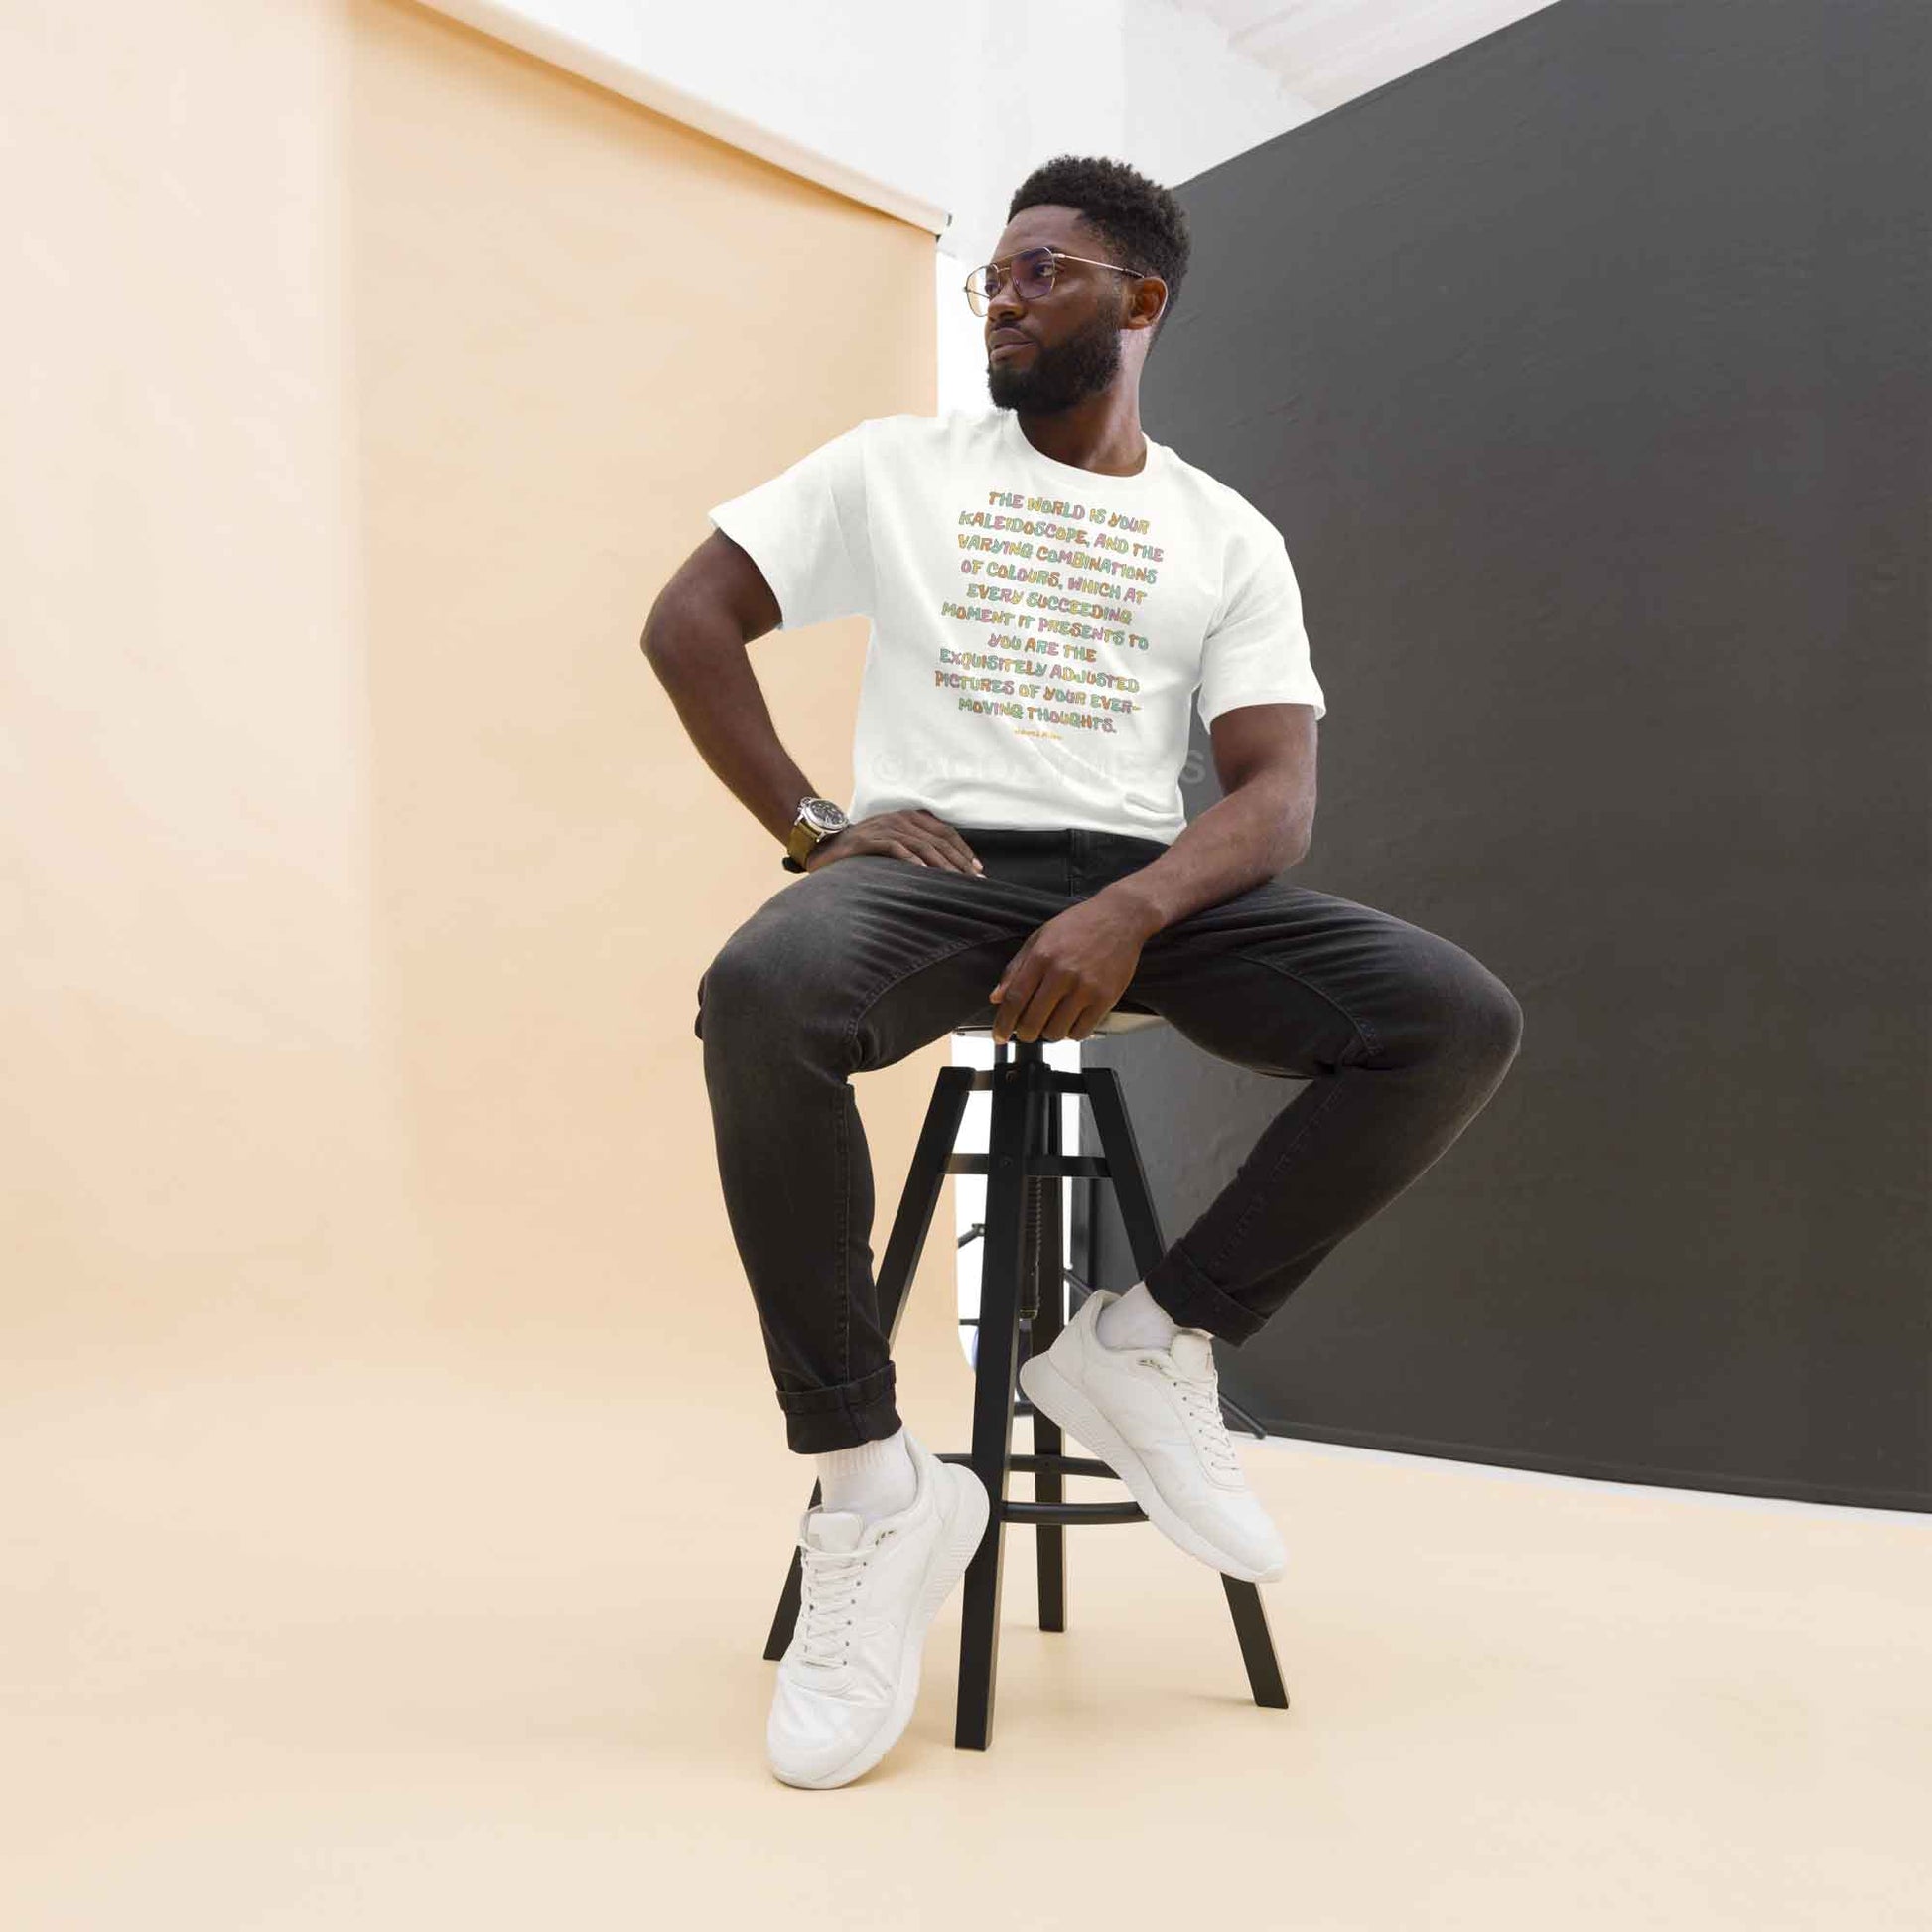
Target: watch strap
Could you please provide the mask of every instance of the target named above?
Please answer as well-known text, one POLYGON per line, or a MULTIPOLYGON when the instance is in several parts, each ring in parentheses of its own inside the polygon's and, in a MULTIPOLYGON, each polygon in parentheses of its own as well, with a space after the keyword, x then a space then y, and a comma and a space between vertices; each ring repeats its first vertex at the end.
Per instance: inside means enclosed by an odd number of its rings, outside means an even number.
POLYGON ((785 870, 801 873, 806 870, 803 861, 822 840, 823 834, 801 815, 792 825, 787 836, 785 854, 781 862, 785 870))

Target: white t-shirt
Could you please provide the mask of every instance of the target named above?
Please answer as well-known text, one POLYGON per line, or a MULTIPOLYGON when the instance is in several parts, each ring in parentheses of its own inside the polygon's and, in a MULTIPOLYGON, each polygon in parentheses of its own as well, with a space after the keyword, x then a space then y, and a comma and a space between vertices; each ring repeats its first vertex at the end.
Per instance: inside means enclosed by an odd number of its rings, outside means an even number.
POLYGON ((751 491, 712 507, 708 518, 750 554, 774 592, 785 632, 855 614, 872 620, 854 739, 853 818, 921 807, 953 825, 1110 830, 1171 843, 1186 824, 1179 783, 1195 694, 1204 724, 1240 705, 1324 702, 1311 662, 1298 584, 1279 531, 1242 496, 1149 436, 1143 470, 1112 477, 1047 458, 1031 445, 1012 410, 991 407, 932 417, 903 414, 863 420, 751 491))

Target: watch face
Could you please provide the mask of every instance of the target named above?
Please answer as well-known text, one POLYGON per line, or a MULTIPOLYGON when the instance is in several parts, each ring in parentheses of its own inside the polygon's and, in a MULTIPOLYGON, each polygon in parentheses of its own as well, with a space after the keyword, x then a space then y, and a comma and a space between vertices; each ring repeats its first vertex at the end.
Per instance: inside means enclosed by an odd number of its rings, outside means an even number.
POLYGON ((801 803, 801 814, 808 822, 826 835, 846 828, 850 822, 842 809, 830 801, 811 799, 801 803))

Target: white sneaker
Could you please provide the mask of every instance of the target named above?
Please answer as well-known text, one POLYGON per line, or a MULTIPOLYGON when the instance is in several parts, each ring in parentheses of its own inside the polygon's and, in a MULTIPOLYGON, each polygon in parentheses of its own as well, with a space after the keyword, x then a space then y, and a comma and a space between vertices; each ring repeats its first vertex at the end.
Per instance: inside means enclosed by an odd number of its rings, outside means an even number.
POLYGON ((780 1661, 767 1726, 767 1757, 772 1772, 787 1785, 826 1789, 850 1782, 878 1763, 901 1736, 916 1703, 925 1631, 979 1547, 991 1514, 988 1491, 970 1467, 940 1460, 906 1431, 907 1448, 918 1477, 914 1499, 903 1511, 867 1523, 859 1512, 809 1508, 800 1519, 801 1602, 792 1639, 780 1661))
POLYGON ((1047 1351, 1021 1364, 1019 1384, 1032 1404, 1114 1469, 1153 1523, 1184 1551, 1229 1576, 1254 1582, 1278 1580, 1285 1568, 1285 1550, 1273 1523, 1247 1485, 1221 1416, 1211 1337, 1183 1327, 1166 1350, 1143 1345, 1111 1349, 1095 1332, 1102 1308, 1119 1297, 1108 1291, 1093 1292, 1047 1351))

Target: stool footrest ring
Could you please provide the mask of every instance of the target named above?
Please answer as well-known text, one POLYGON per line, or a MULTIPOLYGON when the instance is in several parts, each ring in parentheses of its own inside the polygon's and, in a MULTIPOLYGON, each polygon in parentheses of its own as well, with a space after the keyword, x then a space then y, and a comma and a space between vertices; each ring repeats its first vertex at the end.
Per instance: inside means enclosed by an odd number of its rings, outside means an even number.
MULTIPOLYGON (((1082 1524, 1139 1522, 1149 1520, 1141 1506, 1133 1501, 1083 1503, 1011 1500, 996 1505, 1003 1521, 1017 1524, 1073 1526, 1082 1524)), ((1097 1458, 1014 1451, 1007 1459, 1012 1472, 1097 1477, 1118 1481, 1117 1473, 1097 1458)), ((971 1465, 971 1456, 967 1452, 938 1452, 939 1460, 971 1465)))
MULTIPOLYGON (((1119 1481, 1117 1473, 1106 1463, 1096 1458, 1022 1452, 1011 1452, 1007 1458, 1009 1467, 1013 1472, 1087 1476, 1119 1481)), ((970 1465, 972 1459, 969 1452, 937 1452, 938 1460, 970 1465)))
POLYGON ((1047 1503, 1008 1500, 999 1506, 1002 1517, 1007 1522, 1022 1524, 1073 1525, 1117 1522, 1126 1523, 1147 1521, 1146 1513, 1137 1502, 1099 1503, 1047 1503))

